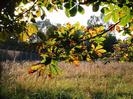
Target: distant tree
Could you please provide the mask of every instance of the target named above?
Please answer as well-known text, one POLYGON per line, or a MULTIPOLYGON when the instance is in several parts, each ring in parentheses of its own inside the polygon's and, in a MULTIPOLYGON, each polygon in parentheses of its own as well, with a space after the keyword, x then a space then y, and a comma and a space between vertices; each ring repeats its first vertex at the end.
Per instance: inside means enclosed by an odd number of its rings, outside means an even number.
POLYGON ((113 46, 115 46, 113 45, 117 43, 117 41, 116 37, 110 34, 110 35, 107 36, 105 41, 104 42, 104 49, 108 52, 114 52, 113 46))

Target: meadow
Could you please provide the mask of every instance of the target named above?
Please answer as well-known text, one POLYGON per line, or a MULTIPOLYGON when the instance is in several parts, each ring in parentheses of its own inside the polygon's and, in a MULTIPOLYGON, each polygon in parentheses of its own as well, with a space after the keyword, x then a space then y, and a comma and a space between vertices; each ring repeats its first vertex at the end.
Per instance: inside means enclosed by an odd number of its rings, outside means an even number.
POLYGON ((32 64, 36 62, 14 62, 8 61, 6 62, 1 62, 1 70, 0 91, 0 95, 1 99, 133 99, 133 63, 127 63, 129 62, 124 63, 112 62, 108 64, 105 65, 98 61, 99 62, 93 63, 81 62, 79 66, 78 67, 73 64, 62 62, 58 63, 61 69, 61 73, 60 74, 56 76, 51 78, 47 78, 43 76, 39 76, 35 73, 36 74, 28 74, 28 70, 31 65, 32 64))

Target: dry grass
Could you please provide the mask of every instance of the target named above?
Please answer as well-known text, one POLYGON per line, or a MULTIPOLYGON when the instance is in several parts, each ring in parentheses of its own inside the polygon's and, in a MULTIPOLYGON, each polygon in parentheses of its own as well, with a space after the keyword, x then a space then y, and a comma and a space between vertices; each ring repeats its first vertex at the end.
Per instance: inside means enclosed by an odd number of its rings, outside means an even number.
POLYGON ((41 76, 39 77, 35 74, 29 75, 27 71, 29 67, 34 62, 29 62, 15 63, 8 61, 10 62, 2 63, 1 62, 3 69, 2 69, 0 85, 1 91, 0 96, 7 99, 133 99, 133 71, 132 73, 133 67, 133 63, 112 63, 105 65, 104 66, 101 62, 97 62, 94 64, 83 62, 81 62, 79 67, 77 67, 72 64, 65 63, 63 62, 59 63, 59 67, 60 66, 62 71, 61 74, 51 79, 45 79, 45 77, 41 76))

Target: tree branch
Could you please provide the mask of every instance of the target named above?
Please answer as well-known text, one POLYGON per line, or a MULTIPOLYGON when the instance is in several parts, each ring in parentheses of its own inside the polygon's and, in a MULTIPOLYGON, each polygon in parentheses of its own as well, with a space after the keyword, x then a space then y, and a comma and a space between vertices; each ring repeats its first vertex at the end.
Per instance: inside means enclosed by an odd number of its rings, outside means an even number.
POLYGON ((103 32, 102 33, 97 35, 90 38, 84 39, 80 41, 74 46, 71 48, 71 49, 75 47, 84 41, 93 39, 104 34, 109 31, 113 28, 118 24, 121 22, 119 21, 113 25, 107 30, 103 30, 103 32))
POLYGON ((34 6, 36 4, 38 0, 36 0, 32 6, 27 10, 22 13, 20 13, 20 14, 16 16, 15 20, 16 20, 24 14, 30 11, 34 6))

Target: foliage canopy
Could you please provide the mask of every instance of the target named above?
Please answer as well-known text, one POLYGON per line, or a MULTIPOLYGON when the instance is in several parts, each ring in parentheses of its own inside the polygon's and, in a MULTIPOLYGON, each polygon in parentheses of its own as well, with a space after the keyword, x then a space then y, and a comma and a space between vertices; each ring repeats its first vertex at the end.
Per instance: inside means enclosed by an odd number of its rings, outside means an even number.
MULTIPOLYGON (((102 7, 101 12, 105 14, 104 21, 106 22, 110 19, 111 19, 115 22, 121 21, 120 22, 120 24, 124 26, 128 23, 129 23, 129 27, 133 27, 133 4, 132 0, 9 0, 2 0, 0 6, 0 27, 1 35, 3 35, 5 39, 6 38, 10 38, 8 37, 13 36, 17 37, 18 36, 17 34, 24 30, 24 26, 26 26, 26 23, 24 22, 28 21, 35 22, 35 18, 40 17, 42 18, 40 19, 44 19, 46 15, 44 8, 51 12, 54 10, 58 10, 59 9, 64 10, 66 15, 69 17, 75 16, 77 13, 84 14, 85 11, 82 5, 86 5, 87 6, 91 5, 94 12, 98 11, 100 6, 102 7), (24 21, 21 19, 24 19, 24 17, 27 17, 28 19, 24 21), (27 4, 30 3, 28 8, 24 6, 27 4), (15 12, 19 13, 16 16, 15 12)), ((2 36, 1 40, 3 38, 2 36)))

